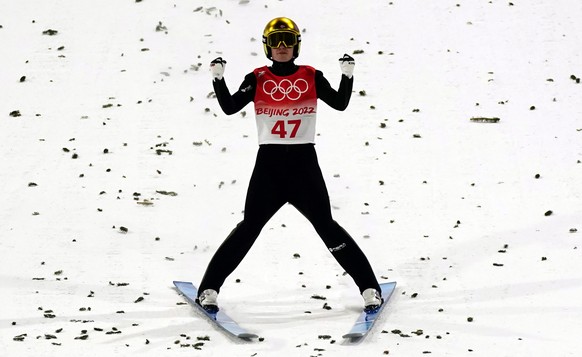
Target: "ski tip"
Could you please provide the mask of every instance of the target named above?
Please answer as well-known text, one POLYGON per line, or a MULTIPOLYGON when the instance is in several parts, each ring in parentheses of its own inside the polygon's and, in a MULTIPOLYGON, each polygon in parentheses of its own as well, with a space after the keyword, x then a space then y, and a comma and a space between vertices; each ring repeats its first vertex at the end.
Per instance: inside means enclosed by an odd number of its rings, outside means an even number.
POLYGON ((393 282, 380 283, 379 285, 382 287, 394 287, 398 284, 397 283, 396 281, 391 281, 393 282))
POLYGON ((174 280, 173 283, 174 286, 178 288, 181 287, 189 286, 193 286, 193 283, 188 281, 184 281, 174 280))
POLYGON ((392 281, 394 282, 382 283, 380 285, 383 297, 386 295, 391 295, 392 293, 396 288, 396 281, 392 281))
POLYGON ((173 283, 174 285, 185 284, 191 284, 191 282, 186 281, 174 280, 173 283))

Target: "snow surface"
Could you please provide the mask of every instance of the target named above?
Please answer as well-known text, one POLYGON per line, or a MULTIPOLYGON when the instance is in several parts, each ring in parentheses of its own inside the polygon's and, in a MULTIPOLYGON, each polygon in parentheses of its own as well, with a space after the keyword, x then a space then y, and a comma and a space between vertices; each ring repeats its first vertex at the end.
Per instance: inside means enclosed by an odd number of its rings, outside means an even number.
POLYGON ((0 356, 347 356, 352 354, 403 356, 579 356, 582 325, 582 242, 582 97, 580 45, 582 2, 572 0, 486 1, 386 1, 224 0, 218 1, 88 0, 0 1, 0 160, 0 254, 0 356), (243 113, 225 117, 212 94, 208 63, 220 54, 228 61, 225 77, 233 92, 251 69, 266 64, 260 40, 264 24, 275 16, 291 16, 304 31, 300 63, 314 65, 337 87, 341 73, 336 59, 348 52, 356 58, 354 95, 345 113, 320 105, 316 146, 331 196, 334 216, 362 246, 381 281, 398 281, 398 287, 382 319, 364 342, 350 347, 341 340, 363 306, 355 286, 329 254, 306 219, 286 205, 265 228, 251 252, 223 287, 220 299, 223 309, 262 339, 251 344, 230 339, 198 315, 172 287, 172 280, 199 281, 212 254, 240 219, 257 146, 251 105, 243 113), (498 123, 474 122, 474 117, 501 118, 498 123))

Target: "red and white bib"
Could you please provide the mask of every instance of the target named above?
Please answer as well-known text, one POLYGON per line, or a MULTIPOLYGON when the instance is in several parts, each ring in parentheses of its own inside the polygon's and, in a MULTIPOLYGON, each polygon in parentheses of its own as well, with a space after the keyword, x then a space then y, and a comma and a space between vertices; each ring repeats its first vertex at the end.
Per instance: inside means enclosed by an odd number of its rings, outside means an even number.
POLYGON ((315 68, 308 66, 300 66, 297 72, 288 76, 276 76, 265 66, 254 70, 257 81, 254 102, 259 144, 295 144, 314 143, 316 127, 317 97, 315 82, 315 68))

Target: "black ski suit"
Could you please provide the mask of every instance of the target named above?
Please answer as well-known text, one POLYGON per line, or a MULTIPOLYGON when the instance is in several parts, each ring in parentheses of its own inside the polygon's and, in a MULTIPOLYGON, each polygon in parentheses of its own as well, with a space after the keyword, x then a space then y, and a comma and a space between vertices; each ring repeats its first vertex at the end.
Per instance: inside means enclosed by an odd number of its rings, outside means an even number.
MULTIPOLYGON (((318 234, 340 265, 353 278, 361 293, 368 288, 374 288, 380 292, 380 287, 367 258, 352 238, 332 217, 328 192, 318 162, 313 144, 266 144, 260 145, 247 193, 244 212, 244 218, 234 229, 218 249, 211 260, 200 284, 199 293, 209 288, 219 292, 225 280, 236 268, 250 249, 266 223, 286 203, 290 203, 310 221, 318 234)), ((255 98, 256 76, 251 72, 245 78, 238 91, 231 96, 224 79, 213 81, 214 90, 222 110, 228 115, 238 112, 255 98)), ((317 97, 336 110, 344 111, 349 102, 354 80, 342 75, 339 91, 333 89, 320 71, 316 71, 315 81, 317 97)), ((285 76, 294 73, 298 68, 292 61, 285 63, 273 62, 273 66, 268 68, 276 75, 285 76)))

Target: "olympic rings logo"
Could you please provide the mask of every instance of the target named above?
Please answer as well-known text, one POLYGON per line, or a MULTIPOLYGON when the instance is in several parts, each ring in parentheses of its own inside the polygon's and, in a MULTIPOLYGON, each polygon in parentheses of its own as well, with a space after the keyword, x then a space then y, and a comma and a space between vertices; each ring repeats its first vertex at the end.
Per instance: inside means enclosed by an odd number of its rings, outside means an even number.
POLYGON ((268 80, 263 83, 263 89, 264 93, 270 95, 274 101, 281 101, 287 98, 290 100, 295 101, 299 99, 303 93, 307 92, 309 88, 308 82, 304 79, 300 78, 292 82, 288 79, 284 79, 277 83, 272 80, 268 80))

